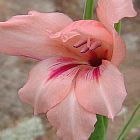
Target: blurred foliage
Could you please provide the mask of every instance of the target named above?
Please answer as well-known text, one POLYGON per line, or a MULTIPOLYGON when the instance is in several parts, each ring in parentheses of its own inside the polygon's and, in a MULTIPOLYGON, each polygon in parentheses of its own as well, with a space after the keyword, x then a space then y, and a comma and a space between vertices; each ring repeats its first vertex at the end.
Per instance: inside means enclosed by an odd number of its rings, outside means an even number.
POLYGON ((140 126, 140 114, 139 110, 140 108, 140 104, 138 104, 136 108, 132 114, 132 115, 128 121, 125 125, 121 132, 120 133, 119 138, 118 136, 117 140, 125 140, 126 138, 126 137, 132 129, 137 127, 140 126))

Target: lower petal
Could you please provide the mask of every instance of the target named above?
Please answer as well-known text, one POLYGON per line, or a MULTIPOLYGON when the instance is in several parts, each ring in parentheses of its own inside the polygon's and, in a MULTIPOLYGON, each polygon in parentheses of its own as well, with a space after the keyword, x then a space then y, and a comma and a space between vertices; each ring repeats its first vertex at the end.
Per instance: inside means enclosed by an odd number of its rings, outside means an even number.
POLYGON ((47 114, 49 120, 52 124, 57 130, 57 135, 63 140, 88 140, 88 139, 92 132, 94 128, 94 124, 96 123, 96 115, 93 114, 84 109, 77 101, 76 96, 75 98, 75 93, 74 89, 72 89, 67 97, 59 104, 50 110, 47 114))
POLYGON ((107 61, 103 61, 101 66, 98 68, 93 69, 89 70, 83 70, 78 76, 76 83, 76 94, 79 102, 81 106, 82 106, 87 110, 93 113, 102 115, 107 116, 110 118, 114 118, 115 115, 121 110, 122 104, 127 94, 125 89, 124 82, 122 75, 114 65, 107 61))
POLYGON ((73 64, 74 62, 74 60, 69 58, 55 57, 51 57, 41 62, 33 68, 31 72, 30 73, 29 78, 27 82, 23 88, 19 90, 19 95, 22 101, 27 102, 25 103, 31 104, 34 108, 34 112, 35 114, 40 113, 45 113, 51 108, 63 100, 67 95, 68 94, 71 87, 72 82, 79 69, 77 66, 79 64, 73 64))

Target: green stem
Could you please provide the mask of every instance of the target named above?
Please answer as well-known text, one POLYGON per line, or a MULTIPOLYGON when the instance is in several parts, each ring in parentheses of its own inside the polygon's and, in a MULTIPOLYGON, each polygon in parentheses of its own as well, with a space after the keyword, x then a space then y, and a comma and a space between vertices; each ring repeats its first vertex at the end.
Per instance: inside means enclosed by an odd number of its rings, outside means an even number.
POLYGON ((131 123, 133 120, 136 114, 140 107, 140 104, 138 104, 132 115, 122 130, 118 138, 116 139, 119 140, 124 140, 125 135, 126 137, 127 130, 131 124, 131 123))
POLYGON ((93 19, 94 13, 93 15, 94 11, 93 12, 94 8, 94 0, 86 0, 84 14, 83 19, 88 20, 93 19))
POLYGON ((115 24, 115 28, 118 33, 120 34, 121 33, 121 29, 122 27, 121 20, 120 22, 115 24))
MULTIPOLYGON (((100 115, 97 115, 97 123, 95 125, 95 129, 93 133, 91 135, 89 139, 90 140, 105 140, 106 138, 107 129, 108 125, 108 118, 104 116, 100 115)), ((84 14, 83 19, 85 20, 89 20, 93 19, 94 13, 94 0, 86 0, 84 14)), ((116 31, 120 33, 121 29, 121 22, 120 22, 116 24, 115 27, 116 31)))
POLYGON ((105 140, 106 138, 107 129, 108 123, 108 119, 106 117, 99 115, 97 115, 97 123, 95 125, 95 129, 93 133, 92 133, 90 138, 88 139, 91 140, 105 140))

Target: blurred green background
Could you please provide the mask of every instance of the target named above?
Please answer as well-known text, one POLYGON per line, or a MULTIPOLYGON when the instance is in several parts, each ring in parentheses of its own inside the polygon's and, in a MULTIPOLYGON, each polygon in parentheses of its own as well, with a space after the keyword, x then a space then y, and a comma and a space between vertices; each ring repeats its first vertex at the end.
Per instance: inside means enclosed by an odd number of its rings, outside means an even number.
MULTIPOLYGON (((32 66, 37 63, 25 58, 12 57, 0 54, 0 140, 57 140, 55 133, 55 131, 48 122, 44 116, 33 117, 33 111, 31 107, 25 104, 21 103, 17 95, 18 89, 22 87, 27 79, 28 73, 32 66)), ((140 0, 135 0, 134 2, 135 8, 138 13, 137 17, 123 20, 122 31, 122 36, 126 42, 128 51, 127 56, 121 68, 121 70, 125 77, 125 81, 128 93, 127 99, 124 104, 123 110, 113 122, 110 121, 108 136, 108 140, 114 140, 119 131, 124 124, 138 102, 140 102, 140 0)), ((27 14, 31 10, 36 10, 42 12, 51 12, 55 11, 62 12, 68 15, 75 20, 82 19, 82 16, 84 4, 84 0, 0 0, 0 21, 4 21, 12 16, 22 14, 27 14)), ((138 126, 132 129, 130 135, 127 136, 126 140, 133 140, 140 135, 140 125, 136 125, 138 126)))

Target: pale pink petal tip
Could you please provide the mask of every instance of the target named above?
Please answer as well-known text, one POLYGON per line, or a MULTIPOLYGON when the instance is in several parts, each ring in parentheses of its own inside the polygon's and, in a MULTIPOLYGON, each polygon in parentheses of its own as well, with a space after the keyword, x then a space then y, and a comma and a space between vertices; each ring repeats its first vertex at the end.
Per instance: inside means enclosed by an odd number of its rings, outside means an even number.
POLYGON ((75 91, 72 89, 67 97, 62 102, 52 109, 47 113, 48 118, 51 123, 57 130, 57 134, 61 139, 62 140, 88 140, 88 139, 93 131, 94 130, 94 126, 97 120, 96 119, 96 115, 93 114, 87 111, 81 106, 79 104, 75 96, 75 91))
POLYGON ((97 15, 99 19, 104 25, 108 27, 108 25, 113 25, 114 23, 118 23, 119 21, 120 20, 125 17, 132 17, 136 16, 137 13, 136 12, 134 8, 133 9, 133 5, 132 0, 98 0, 97 13, 97 15))

